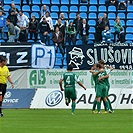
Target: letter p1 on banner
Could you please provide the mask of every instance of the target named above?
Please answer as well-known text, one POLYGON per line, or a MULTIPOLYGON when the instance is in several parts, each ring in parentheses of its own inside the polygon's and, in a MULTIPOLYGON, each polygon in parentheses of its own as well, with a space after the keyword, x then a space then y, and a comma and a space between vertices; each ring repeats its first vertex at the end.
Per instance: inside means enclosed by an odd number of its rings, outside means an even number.
POLYGON ((33 44, 31 50, 32 51, 31 58, 31 67, 34 68, 52 68, 54 67, 55 59, 55 50, 54 46, 45 46, 41 44, 33 44))

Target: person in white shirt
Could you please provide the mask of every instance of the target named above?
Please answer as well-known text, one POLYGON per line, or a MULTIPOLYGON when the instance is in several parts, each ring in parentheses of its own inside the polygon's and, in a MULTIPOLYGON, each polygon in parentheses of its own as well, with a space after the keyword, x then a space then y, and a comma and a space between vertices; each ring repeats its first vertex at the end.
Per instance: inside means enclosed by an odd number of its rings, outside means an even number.
POLYGON ((45 17, 48 24, 49 24, 51 32, 52 31, 54 30, 52 18, 49 16, 49 12, 46 12, 44 17, 43 17, 40 21, 41 22, 44 20, 42 19, 45 17))
POLYGON ((29 20, 27 16, 22 13, 24 12, 20 11, 19 10, 19 15, 17 17, 18 21, 17 25, 20 27, 22 27, 26 28, 29 22, 29 20))

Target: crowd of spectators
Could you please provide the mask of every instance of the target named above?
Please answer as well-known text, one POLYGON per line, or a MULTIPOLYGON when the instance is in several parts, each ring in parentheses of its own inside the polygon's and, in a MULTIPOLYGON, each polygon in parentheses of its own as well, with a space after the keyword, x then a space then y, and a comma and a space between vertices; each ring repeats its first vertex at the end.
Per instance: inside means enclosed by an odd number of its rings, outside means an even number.
MULTIPOLYGON (((9 9, 7 19, 5 19, 4 15, 3 4, 1 0, 0 3, 0 28, 1 38, 5 39, 5 36, 4 29, 7 25, 8 29, 8 35, 7 33, 8 42, 27 42, 28 38, 28 34, 29 34, 31 41, 33 38, 35 42, 39 41, 38 36, 40 37, 41 42, 49 46, 50 45, 50 40, 52 40, 55 45, 55 46, 60 47, 59 48, 63 56, 64 54, 64 50, 66 42, 70 45, 76 45, 76 39, 78 38, 82 40, 82 44, 88 44, 89 28, 88 22, 86 18, 81 18, 79 13, 77 13, 74 20, 69 22, 67 18, 64 17, 64 13, 60 13, 59 18, 53 25, 53 21, 50 15, 50 12, 46 5, 41 6, 40 16, 40 20, 36 19, 36 15, 32 15, 30 19, 20 10, 20 11, 17 9, 14 2, 11 3, 11 8, 9 9)), ((125 41, 124 30, 119 17, 117 17, 114 23, 114 30, 115 30, 114 34, 114 38, 115 39, 111 40, 111 31, 109 22, 108 17, 106 13, 104 13, 104 16, 99 16, 95 27, 96 31, 95 36, 95 42, 98 43, 110 43, 111 41, 116 42, 120 41, 123 42, 125 41)), ((117 7, 119 6, 119 2, 116 0, 107 0, 105 1, 108 6, 110 5, 114 5, 117 7)), ((23 4, 23 0, 21 0, 20 6, 24 5, 23 4)), ((124 3, 132 3, 132 1, 130 0, 131 1, 127 1, 124 3)), ((27 4, 29 4, 32 2, 27 0, 27 4)), ((84 2, 86 1, 81 1, 84 2)))

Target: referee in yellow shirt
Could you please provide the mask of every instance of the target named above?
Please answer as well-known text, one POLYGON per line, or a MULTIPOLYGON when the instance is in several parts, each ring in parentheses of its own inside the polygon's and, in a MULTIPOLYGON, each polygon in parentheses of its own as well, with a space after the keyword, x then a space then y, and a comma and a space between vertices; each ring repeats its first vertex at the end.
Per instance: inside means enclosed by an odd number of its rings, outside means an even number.
POLYGON ((6 92, 7 83, 6 85, 7 81, 8 80, 11 84, 12 88, 14 88, 14 85, 10 77, 10 73, 7 66, 6 67, 7 61, 6 57, 2 56, 0 58, 0 117, 4 116, 3 115, 2 110, 2 103, 4 96, 6 92))

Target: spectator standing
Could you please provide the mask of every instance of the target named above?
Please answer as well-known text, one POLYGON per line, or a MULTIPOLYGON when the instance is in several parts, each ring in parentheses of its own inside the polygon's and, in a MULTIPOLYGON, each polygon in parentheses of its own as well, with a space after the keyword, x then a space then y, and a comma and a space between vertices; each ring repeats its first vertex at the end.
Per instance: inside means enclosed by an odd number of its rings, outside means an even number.
POLYGON ((82 40, 83 45, 88 43, 88 39, 89 31, 88 33, 89 27, 89 26, 86 20, 87 19, 83 19, 83 22, 81 26, 81 32, 80 33, 82 40))
POLYGON ((116 6, 117 9, 118 5, 119 1, 117 0, 105 0, 105 5, 109 6, 112 5, 116 6))
POLYGON ((29 21, 29 25, 28 28, 29 26, 30 39, 32 39, 34 33, 35 42, 37 42, 38 30, 38 22, 34 15, 31 17, 30 23, 29 21))
POLYGON ((44 17, 45 17, 46 12, 49 12, 50 15, 50 12, 46 5, 43 5, 41 8, 41 18, 44 17))
POLYGON ((79 33, 80 35, 80 31, 82 24, 82 17, 81 19, 79 12, 78 14, 77 12, 76 17, 73 22, 74 25, 75 23, 76 33, 76 38, 79 33))
POLYGON ((4 40, 4 28, 6 25, 6 20, 4 16, 3 17, 3 12, 4 11, 0 10, 0 30, 1 36, 4 40))
POLYGON ((15 6, 15 4, 16 3, 12 2, 11 7, 8 12, 9 14, 9 16, 12 12, 13 11, 14 11, 16 15, 20 12, 19 11, 15 6))
POLYGON ((69 26, 67 28, 66 26, 66 31, 69 45, 71 45, 71 41, 73 45, 76 45, 76 37, 75 39, 76 33, 76 29, 74 25, 73 26, 73 22, 70 22, 69 26))
MULTIPOLYGON (((64 13, 60 13, 59 19, 60 17, 61 20, 63 25, 66 27, 68 26, 68 20, 65 18, 64 13)), ((57 24, 57 21, 56 22, 57 24)))
POLYGON ((47 22, 45 17, 43 17, 43 21, 39 23, 40 36, 41 42, 46 44, 46 41, 48 41, 48 45, 50 45, 50 27, 48 23, 47 22))
POLYGON ((27 42, 28 38, 28 34, 24 27, 20 27, 20 32, 18 41, 23 42, 27 42))
POLYGON ((29 20, 27 16, 22 13, 24 12, 20 11, 19 12, 19 13, 17 17, 18 21, 17 25, 20 27, 22 27, 26 28, 28 23, 29 23, 29 20))
POLYGON ((105 26, 105 30, 103 31, 102 32, 102 43, 111 43, 111 33, 108 26, 105 26))
POLYGON ((98 19, 98 21, 96 23, 96 29, 95 38, 95 42, 99 42, 97 43, 102 42, 102 31, 104 30, 104 26, 101 15, 98 19))
POLYGON ((125 43, 125 34, 123 28, 120 28, 119 39, 120 43, 125 43))
POLYGON ((13 22, 13 24, 15 27, 15 32, 16 34, 15 39, 18 39, 19 37, 20 29, 17 25, 18 20, 17 17, 17 16, 14 10, 12 10, 12 12, 8 15, 7 19, 9 19, 12 24, 13 22))
POLYGON ((119 37, 120 30, 122 27, 122 23, 121 25, 120 19, 121 18, 117 17, 114 23, 114 31, 115 29, 114 36, 114 42, 117 42, 117 40, 119 37), (116 37, 117 35, 117 39, 116 37))
POLYGON ((9 38, 8 42, 15 42, 15 25, 14 27, 13 22, 12 24, 8 18, 6 21, 8 29, 8 34, 9 38))
POLYGON ((105 30, 105 26, 106 26, 110 27, 109 20, 108 21, 107 15, 108 14, 104 13, 103 19, 102 19, 104 27, 105 30))
POLYGON ((58 26, 55 28, 55 32, 53 34, 52 39, 56 47, 59 47, 61 53, 64 58, 64 50, 62 44, 63 39, 63 35, 62 32, 59 31, 59 27, 58 26))

